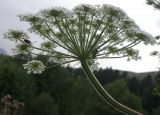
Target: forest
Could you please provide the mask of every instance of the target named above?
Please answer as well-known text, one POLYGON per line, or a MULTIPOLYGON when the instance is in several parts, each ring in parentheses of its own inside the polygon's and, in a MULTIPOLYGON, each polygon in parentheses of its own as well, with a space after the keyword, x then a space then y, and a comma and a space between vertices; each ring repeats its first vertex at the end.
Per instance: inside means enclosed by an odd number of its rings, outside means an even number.
MULTIPOLYGON (((94 90, 85 76, 81 68, 74 68, 70 66, 57 66, 52 68, 46 69, 43 73, 39 75, 35 74, 27 74, 22 65, 27 62, 31 58, 40 60, 44 63, 47 57, 39 55, 38 57, 32 57, 24 55, 7 56, 1 55, 0 58, 0 115, 18 115, 123 115, 105 103, 94 90)), ((104 69, 100 68, 94 71, 94 73, 99 81, 108 92, 116 99, 120 102, 145 114, 146 115, 160 115, 160 72, 149 73, 145 73, 142 75, 124 71, 114 70, 112 68, 108 68, 104 69)))

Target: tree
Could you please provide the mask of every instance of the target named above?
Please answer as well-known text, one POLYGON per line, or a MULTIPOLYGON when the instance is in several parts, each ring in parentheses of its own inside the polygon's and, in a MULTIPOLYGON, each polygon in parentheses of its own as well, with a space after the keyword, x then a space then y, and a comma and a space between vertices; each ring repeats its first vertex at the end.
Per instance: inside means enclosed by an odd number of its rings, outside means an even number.
POLYGON ((34 95, 35 90, 34 87, 35 85, 31 77, 26 74, 23 70, 22 66, 19 66, 17 62, 15 61, 13 57, 5 56, 1 56, 0 59, 0 65, 1 63, 0 70, 0 97, 4 97, 5 95, 9 94, 14 98, 15 98, 20 101, 27 103, 27 101, 31 99, 34 95))
MULTIPOLYGON (((59 8, 59 7, 43 10, 34 15, 23 15, 19 16, 22 21, 29 22, 30 26, 30 31, 38 35, 43 38, 44 42, 38 47, 37 45, 33 44, 26 32, 11 29, 10 31, 5 34, 6 38, 16 42, 17 45, 14 51, 18 53, 30 54, 39 55, 35 50, 39 51, 42 55, 46 55, 50 58, 48 59, 51 63, 53 61, 58 63, 60 65, 78 61, 81 65, 86 76, 99 95, 108 103, 121 112, 132 115, 139 115, 141 114, 121 104, 112 98, 105 90, 101 85, 94 75, 91 69, 95 63, 96 59, 111 58, 120 58, 127 57, 128 60, 133 59, 140 59, 139 52, 133 47, 142 42, 146 44, 150 43, 154 43, 152 36, 147 33, 143 31, 136 25, 134 21, 127 16, 124 11, 119 8, 109 5, 98 5, 94 6, 82 4, 76 7, 71 11, 64 8, 59 8)), ((41 61, 33 60, 24 65, 24 67, 28 73, 41 73, 47 68, 41 61)))
MULTIPOLYGON (((86 115, 86 110, 87 112, 89 108, 93 106, 91 105, 95 105, 95 103, 97 103, 96 99, 94 98, 95 94, 94 96, 95 93, 91 87, 90 84, 86 84, 88 83, 87 79, 84 79, 84 77, 79 77, 73 84, 73 85, 69 92, 70 92, 68 98, 69 96, 69 102, 67 103, 67 107, 71 107, 68 109, 70 110, 70 114, 68 115, 86 115)), ((90 114, 92 114, 91 112, 90 114)))
POLYGON ((141 94, 142 93, 141 89, 143 90, 143 87, 142 89, 140 84, 140 80, 138 78, 137 79, 135 75, 134 77, 130 78, 127 79, 127 85, 129 89, 129 91, 137 95, 141 94))
POLYGON ((32 115, 58 115, 57 109, 58 107, 54 102, 54 101, 51 96, 47 93, 43 93, 45 92, 41 93, 38 97, 34 99, 30 102, 30 106, 28 107, 27 114, 32 115))
POLYGON ((152 94, 156 96, 156 95, 159 96, 160 96, 160 73, 159 71, 157 75, 156 75, 153 83, 152 94))
POLYGON ((131 107, 141 110, 142 110, 142 102, 141 98, 136 95, 135 94, 130 92, 127 86, 127 84, 125 80, 124 79, 121 79, 117 80, 108 84, 109 85, 104 86, 108 92, 109 92, 114 96, 112 97, 116 97, 119 101, 124 103, 131 107))
POLYGON ((155 109, 153 109, 153 111, 152 115, 159 115, 160 113, 160 106, 159 106, 155 109))

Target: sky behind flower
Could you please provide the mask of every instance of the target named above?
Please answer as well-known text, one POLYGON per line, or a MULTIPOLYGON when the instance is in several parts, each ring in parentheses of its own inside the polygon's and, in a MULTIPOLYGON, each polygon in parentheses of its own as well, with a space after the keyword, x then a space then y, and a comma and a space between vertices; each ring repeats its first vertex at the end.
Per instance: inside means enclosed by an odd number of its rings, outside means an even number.
MULTIPOLYGON (((154 36, 159 35, 160 29, 160 11, 155 10, 155 9, 150 6, 145 5, 145 0, 93 0, 1 0, 0 5, 0 20, 1 18, 0 25, 0 48, 4 48, 10 55, 13 54, 11 50, 14 46, 14 43, 11 42, 7 40, 2 39, 3 37, 3 33, 7 31, 11 28, 21 29, 22 30, 26 30, 28 26, 28 24, 19 21, 19 19, 16 15, 30 13, 35 13, 39 11, 40 10, 57 6, 65 7, 66 8, 71 9, 75 6, 81 4, 90 4, 94 5, 99 4, 110 4, 119 7, 125 11, 128 15, 132 19, 139 25, 141 29, 149 33, 154 36)), ((129 62, 125 61, 128 59, 118 59, 100 60, 100 66, 104 68, 107 67, 111 67, 115 69, 127 70, 137 72, 141 72, 152 71, 157 70, 157 69, 160 65, 157 59, 149 56, 150 51, 152 51, 156 49, 160 49, 157 47, 140 45, 136 47, 140 49, 140 53, 142 57, 142 60, 138 61, 133 61, 129 62)))

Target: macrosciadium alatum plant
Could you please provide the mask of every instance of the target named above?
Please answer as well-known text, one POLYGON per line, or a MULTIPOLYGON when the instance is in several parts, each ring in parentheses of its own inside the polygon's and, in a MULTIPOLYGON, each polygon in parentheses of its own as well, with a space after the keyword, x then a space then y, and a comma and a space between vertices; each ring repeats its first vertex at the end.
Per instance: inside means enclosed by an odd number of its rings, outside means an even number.
MULTIPOLYGON (((144 115, 118 102, 111 97, 105 90, 98 81, 94 75, 91 69, 91 62, 94 62, 98 59, 116 58, 120 58, 127 57, 129 61, 131 58, 136 60, 140 58, 138 50, 134 49, 133 47, 142 42, 146 44, 155 42, 153 38, 152 40, 152 36, 143 31, 136 25, 134 21, 127 16, 124 11, 119 8, 109 5, 97 5, 93 6, 84 4, 76 7, 71 11, 64 8, 57 7, 49 9, 43 10, 34 15, 23 15, 19 16, 22 21, 29 22, 30 26, 29 31, 36 34, 40 36, 44 42, 38 47, 34 46, 30 40, 28 35, 24 32, 15 30, 11 30, 5 34, 5 37, 17 43, 17 47, 13 50, 18 53, 33 54, 37 55, 35 49, 42 53, 41 54, 49 56, 49 61, 53 60, 58 62, 60 64, 64 64, 77 61, 80 62, 86 76, 98 94, 110 105, 121 112, 128 115, 144 115)), ((28 70, 28 73, 40 73, 47 68, 41 61, 33 60, 24 65, 24 68, 28 70)))

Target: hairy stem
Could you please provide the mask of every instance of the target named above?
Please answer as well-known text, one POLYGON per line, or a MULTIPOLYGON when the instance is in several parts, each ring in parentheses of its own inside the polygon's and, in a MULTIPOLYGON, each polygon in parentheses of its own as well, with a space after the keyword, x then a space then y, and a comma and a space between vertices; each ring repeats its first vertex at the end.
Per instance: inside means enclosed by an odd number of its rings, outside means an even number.
POLYGON ((127 115, 143 115, 143 114, 136 111, 120 103, 114 99, 109 94, 102 86, 96 78, 92 71, 91 71, 89 66, 87 60, 81 60, 80 63, 81 61, 81 65, 86 76, 89 80, 92 85, 96 91, 105 101, 105 102, 113 107, 117 110, 127 115))

